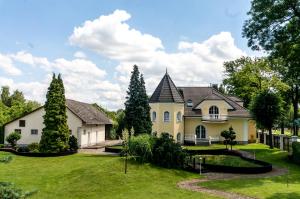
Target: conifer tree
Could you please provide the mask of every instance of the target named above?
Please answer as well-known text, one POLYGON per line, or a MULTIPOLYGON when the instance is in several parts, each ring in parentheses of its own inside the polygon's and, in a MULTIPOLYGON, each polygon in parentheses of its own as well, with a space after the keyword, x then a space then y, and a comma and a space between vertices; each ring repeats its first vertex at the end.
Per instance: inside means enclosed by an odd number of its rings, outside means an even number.
POLYGON ((64 92, 64 88, 62 80, 59 74, 57 79, 53 73, 53 77, 47 92, 45 106, 44 104, 45 114, 43 117, 44 119, 44 124, 45 126, 43 130, 41 139, 40 144, 40 152, 59 152, 64 151, 68 149, 68 145, 69 131, 67 124, 66 106, 66 102, 64 92))
POLYGON ((148 102, 148 98, 146 92, 144 80, 142 76, 140 76, 140 73, 137 66, 135 65, 134 65, 127 94, 125 105, 125 121, 127 129, 129 129, 133 128, 136 135, 144 133, 151 133, 151 127, 150 112, 150 108, 148 102))

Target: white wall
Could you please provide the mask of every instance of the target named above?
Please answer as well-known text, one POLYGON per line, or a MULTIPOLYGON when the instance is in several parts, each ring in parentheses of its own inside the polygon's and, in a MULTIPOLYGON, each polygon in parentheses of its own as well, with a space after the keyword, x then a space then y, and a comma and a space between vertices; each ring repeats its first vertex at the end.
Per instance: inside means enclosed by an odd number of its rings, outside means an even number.
MULTIPOLYGON (((18 142, 18 144, 30 144, 34 142, 39 142, 41 137, 42 130, 44 127, 43 120, 43 116, 45 112, 43 108, 42 108, 38 110, 6 125, 4 130, 5 132, 5 137, 16 129, 21 129, 21 138, 18 142), (25 127, 19 127, 19 120, 25 120, 25 127), (38 134, 36 135, 31 135, 31 129, 38 129, 38 134)), ((82 126, 82 121, 74 114, 68 109, 67 110, 67 114, 68 118, 67 122, 70 129, 75 137, 77 137, 78 133, 78 129, 82 126)))
POLYGON ((105 125, 83 125, 83 126, 79 131, 79 143, 80 147, 95 145, 98 143, 104 142, 105 140, 105 125))

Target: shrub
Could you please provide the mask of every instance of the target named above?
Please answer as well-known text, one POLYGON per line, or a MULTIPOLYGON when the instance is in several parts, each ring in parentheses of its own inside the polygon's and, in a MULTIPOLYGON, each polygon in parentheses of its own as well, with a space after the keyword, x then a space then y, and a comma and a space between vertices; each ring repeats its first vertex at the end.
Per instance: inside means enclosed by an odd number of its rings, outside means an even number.
POLYGON ((21 139, 21 134, 17 132, 12 132, 14 133, 10 133, 6 138, 6 141, 14 148, 16 147, 17 143, 17 141, 21 139))
POLYGON ((17 152, 22 152, 20 153, 24 152, 22 153, 26 152, 26 153, 30 151, 28 147, 26 146, 21 146, 17 148, 17 152))
POLYGON ((36 142, 30 144, 29 143, 28 148, 30 152, 35 152, 35 153, 39 152, 39 143, 34 143, 36 142))
POLYGON ((4 144, 0 144, 0 148, 4 148, 4 144))
POLYGON ((298 142, 293 142, 292 145, 292 158, 294 162, 300 164, 300 143, 298 142))
POLYGON ((23 192, 22 189, 15 187, 14 184, 6 182, 0 182, 0 198, 3 199, 23 199, 27 198, 35 192, 23 192))
POLYGON ((12 156, 6 156, 0 159, 1 164, 2 163, 6 163, 6 164, 10 162, 11 162, 12 158, 12 156))
POLYGON ((187 155, 186 151, 182 149, 180 145, 174 141, 170 135, 166 133, 162 133, 160 138, 154 138, 153 151, 152 150, 153 155, 153 159, 152 161, 153 163, 163 167, 172 168, 180 168, 184 166, 185 158, 186 160, 187 155))
POLYGON ((71 135, 69 139, 69 146, 71 151, 77 151, 79 147, 78 144, 77 138, 73 135, 71 135))
POLYGON ((152 159, 152 154, 153 140, 151 136, 147 134, 140 134, 142 135, 135 136, 131 136, 131 139, 130 137, 128 145, 129 147, 129 153, 130 155, 135 157, 138 161, 142 163, 146 162, 150 162, 152 159))

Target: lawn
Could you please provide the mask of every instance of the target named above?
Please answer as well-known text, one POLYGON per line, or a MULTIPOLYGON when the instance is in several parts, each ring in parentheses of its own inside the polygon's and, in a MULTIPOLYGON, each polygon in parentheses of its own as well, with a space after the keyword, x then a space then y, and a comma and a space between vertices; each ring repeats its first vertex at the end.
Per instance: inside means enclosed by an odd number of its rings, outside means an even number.
POLYGON ((155 199, 159 198, 164 199, 180 199, 203 198, 214 199, 218 197, 211 197, 204 194, 184 190, 177 188, 176 184, 180 181, 200 177, 196 174, 177 170, 170 170, 157 167, 148 164, 140 165, 133 163, 129 164, 128 174, 125 175, 123 171, 123 160, 119 157, 113 157, 94 155, 77 154, 72 156, 45 158, 36 158, 16 156, 5 152, 0 152, 0 158, 9 155, 13 156, 13 160, 9 164, 0 163, 0 181, 7 181, 15 183, 17 186, 27 191, 37 190, 38 192, 30 198, 43 199, 110 199, 155 199))
POLYGON ((209 182, 201 183, 201 185, 211 188, 224 190, 244 194, 249 196, 253 196, 258 198, 271 199, 300 199, 300 166, 292 163, 288 162, 287 157, 287 152, 283 152, 276 149, 270 150, 267 146, 260 144, 251 144, 243 146, 241 145, 234 147, 236 148, 248 151, 256 154, 257 159, 263 160, 271 163, 277 166, 287 168, 290 170, 288 175, 274 177, 270 178, 250 179, 241 179, 221 181, 213 181, 209 182))
POLYGON ((224 155, 202 155, 199 157, 204 158, 205 158, 205 163, 209 164, 220 165, 230 166, 241 167, 257 167, 261 166, 254 163, 244 160, 241 158, 236 156, 224 155))

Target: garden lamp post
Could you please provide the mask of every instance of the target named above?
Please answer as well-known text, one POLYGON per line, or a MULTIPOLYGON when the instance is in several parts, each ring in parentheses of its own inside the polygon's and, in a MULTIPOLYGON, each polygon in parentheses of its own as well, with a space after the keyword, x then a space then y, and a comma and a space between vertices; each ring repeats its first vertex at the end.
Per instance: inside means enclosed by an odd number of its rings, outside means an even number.
POLYGON ((202 170, 201 172, 202 168, 201 167, 202 157, 199 157, 200 163, 199 161, 199 165, 200 175, 202 175, 202 170))

